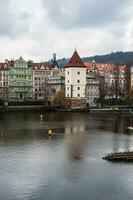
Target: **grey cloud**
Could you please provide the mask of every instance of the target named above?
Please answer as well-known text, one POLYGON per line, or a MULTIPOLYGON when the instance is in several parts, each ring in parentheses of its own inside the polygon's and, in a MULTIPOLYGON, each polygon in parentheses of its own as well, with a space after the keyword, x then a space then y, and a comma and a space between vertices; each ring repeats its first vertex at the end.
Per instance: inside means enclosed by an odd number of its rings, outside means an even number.
POLYGON ((13 4, 13 0, 0 0, 0 36, 5 36, 13 38, 13 37, 15 38, 22 35, 24 33, 29 30, 28 23, 28 22, 30 19, 30 15, 26 12, 22 11, 22 12, 18 10, 17 9, 13 4))
POLYGON ((128 9, 132 2, 131 0, 125 1, 127 0, 74 0, 69 0, 65 1, 61 0, 42 0, 44 8, 45 8, 47 12, 49 17, 54 23, 56 25, 62 28, 70 29, 73 28, 94 28, 105 26, 112 23, 117 23, 120 21, 125 21, 130 18, 130 13, 128 13, 128 9))

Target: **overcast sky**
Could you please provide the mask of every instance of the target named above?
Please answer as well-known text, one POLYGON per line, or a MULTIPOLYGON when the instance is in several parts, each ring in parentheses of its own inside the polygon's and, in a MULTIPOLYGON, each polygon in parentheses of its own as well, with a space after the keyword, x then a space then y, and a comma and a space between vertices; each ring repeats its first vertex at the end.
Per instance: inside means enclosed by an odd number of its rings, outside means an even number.
POLYGON ((75 48, 77 49, 81 57, 99 54, 104 54, 117 51, 127 51, 133 50, 133 0, 0 0, 0 60, 2 61, 6 58, 10 59, 12 58, 16 59, 20 56, 27 60, 32 59, 36 61, 48 60, 52 58, 53 51, 57 53, 57 58, 67 57, 71 56, 75 48))

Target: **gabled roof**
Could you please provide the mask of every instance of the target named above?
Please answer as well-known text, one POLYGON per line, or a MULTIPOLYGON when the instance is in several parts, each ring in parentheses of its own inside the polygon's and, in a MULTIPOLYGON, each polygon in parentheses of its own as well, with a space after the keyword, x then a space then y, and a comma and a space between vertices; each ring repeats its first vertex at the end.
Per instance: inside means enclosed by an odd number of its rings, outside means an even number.
POLYGON ((30 62, 32 63, 28 63, 29 67, 32 67, 34 71, 35 70, 48 70, 46 69, 51 70, 52 69, 52 65, 48 63, 38 63, 30 62))
POLYGON ((75 50, 71 58, 66 66, 65 65, 66 68, 71 67, 80 67, 83 68, 81 67, 85 68, 86 68, 86 67, 78 54, 76 50, 75 50))

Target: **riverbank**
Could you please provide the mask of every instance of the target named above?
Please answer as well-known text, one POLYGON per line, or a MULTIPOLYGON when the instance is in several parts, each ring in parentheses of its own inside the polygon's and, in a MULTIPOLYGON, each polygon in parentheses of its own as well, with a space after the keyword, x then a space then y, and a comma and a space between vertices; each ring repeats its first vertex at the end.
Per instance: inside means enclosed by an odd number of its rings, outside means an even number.
POLYGON ((53 106, 43 105, 37 105, 39 106, 35 105, 37 106, 33 105, 28 105, 26 106, 1 106, 0 109, 1 112, 21 111, 47 111, 51 112, 49 111, 56 112, 89 112, 91 111, 87 108, 81 109, 83 108, 79 109, 81 108, 76 109, 75 107, 75 109, 61 108, 53 106))
POLYGON ((103 108, 105 109, 101 108, 99 109, 90 109, 90 113, 93 114, 101 114, 116 115, 128 116, 131 115, 132 117, 133 113, 133 109, 117 109, 119 108, 115 109, 111 109, 105 108, 107 109, 103 108))

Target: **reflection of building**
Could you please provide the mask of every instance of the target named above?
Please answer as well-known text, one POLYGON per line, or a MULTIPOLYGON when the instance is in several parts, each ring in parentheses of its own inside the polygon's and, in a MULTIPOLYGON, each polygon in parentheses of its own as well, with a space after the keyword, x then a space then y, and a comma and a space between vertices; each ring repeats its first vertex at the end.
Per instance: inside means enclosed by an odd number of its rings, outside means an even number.
POLYGON ((9 92, 9 62, 7 61, 4 63, 0 63, 0 100, 8 100, 9 92))
POLYGON ((71 58, 69 62, 65 67, 65 91, 66 97, 70 99, 71 101, 71 107, 77 108, 78 107, 82 108, 86 107, 85 89, 86 87, 86 67, 79 56, 76 50, 75 51, 71 58))
POLYGON ((67 148, 69 156, 74 159, 80 159, 82 156, 85 145, 85 121, 80 119, 80 124, 78 119, 76 122, 75 118, 73 121, 73 119, 70 121, 66 121, 65 127, 66 141, 67 148))
POLYGON ((28 67, 27 62, 22 59, 24 58, 20 57, 19 59, 14 62, 14 66, 10 67, 10 77, 9 81, 10 93, 10 100, 27 100, 32 98, 32 69, 28 67))

